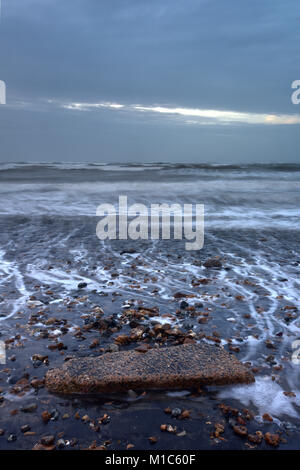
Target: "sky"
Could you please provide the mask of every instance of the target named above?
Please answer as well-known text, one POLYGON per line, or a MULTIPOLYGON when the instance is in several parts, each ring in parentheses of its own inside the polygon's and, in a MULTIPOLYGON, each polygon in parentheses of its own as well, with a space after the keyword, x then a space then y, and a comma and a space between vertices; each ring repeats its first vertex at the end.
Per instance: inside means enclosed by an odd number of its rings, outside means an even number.
POLYGON ((0 104, 0 161, 71 162, 218 162, 222 163, 287 162, 300 162, 300 106, 292 103, 292 83, 300 78, 300 0, 6 0, 2 0, 0 31, 0 80, 6 81, 6 105, 0 104))

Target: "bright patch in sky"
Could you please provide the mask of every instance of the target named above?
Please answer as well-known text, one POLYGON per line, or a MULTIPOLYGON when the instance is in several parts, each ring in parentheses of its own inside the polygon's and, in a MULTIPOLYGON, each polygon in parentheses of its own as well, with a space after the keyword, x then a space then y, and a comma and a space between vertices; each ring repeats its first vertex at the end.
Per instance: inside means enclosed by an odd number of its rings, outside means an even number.
POLYGON ((252 113, 209 109, 176 107, 154 106, 128 105, 124 105, 116 103, 70 103, 68 104, 63 104, 63 108, 71 110, 86 111, 94 109, 118 109, 171 116, 173 115, 186 118, 190 116, 194 120, 183 120, 187 124, 198 124, 203 125, 212 124, 232 124, 236 123, 270 125, 289 125, 300 124, 300 114, 276 114, 252 113))

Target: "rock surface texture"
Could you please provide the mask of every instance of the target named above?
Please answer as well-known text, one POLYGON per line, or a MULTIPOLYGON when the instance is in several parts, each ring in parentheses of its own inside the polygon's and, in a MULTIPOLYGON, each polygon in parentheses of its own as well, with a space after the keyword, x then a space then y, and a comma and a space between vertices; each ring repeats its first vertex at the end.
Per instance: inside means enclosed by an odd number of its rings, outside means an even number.
POLYGON ((125 391, 131 389, 137 390, 156 389, 177 389, 197 387, 201 385, 221 385, 241 383, 249 383, 255 380, 251 371, 241 364, 235 356, 216 346, 203 343, 201 344, 191 344, 154 349, 142 354, 133 350, 105 354, 98 357, 71 359, 64 364, 62 368, 49 370, 46 375, 46 385, 51 392, 61 394, 84 393, 108 393, 125 391))

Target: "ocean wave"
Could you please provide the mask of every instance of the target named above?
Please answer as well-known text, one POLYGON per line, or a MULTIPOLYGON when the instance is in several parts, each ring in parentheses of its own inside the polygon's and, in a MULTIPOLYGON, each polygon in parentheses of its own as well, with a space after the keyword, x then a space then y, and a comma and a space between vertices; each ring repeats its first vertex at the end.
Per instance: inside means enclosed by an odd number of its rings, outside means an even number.
POLYGON ((287 172, 300 171, 300 164, 296 163, 258 163, 248 164, 218 163, 187 163, 183 162, 179 163, 152 162, 146 163, 109 163, 87 162, 49 162, 45 163, 27 162, 5 162, 0 164, 0 172, 4 172, 18 170, 22 170, 26 172, 44 171, 48 169, 61 170, 81 170, 118 171, 131 171, 160 170, 175 170, 190 169, 209 170, 214 171, 218 170, 225 171, 239 170, 248 171, 280 171, 287 172))

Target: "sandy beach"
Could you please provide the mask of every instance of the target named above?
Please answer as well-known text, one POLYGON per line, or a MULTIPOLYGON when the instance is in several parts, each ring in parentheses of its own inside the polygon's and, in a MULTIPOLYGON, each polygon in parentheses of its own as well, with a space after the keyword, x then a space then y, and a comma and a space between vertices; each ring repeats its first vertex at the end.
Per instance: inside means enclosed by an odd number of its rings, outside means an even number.
MULTIPOLYGON (((0 365, 0 449, 27 449, 38 448, 76 449, 99 448, 112 450, 123 449, 295 449, 299 448, 300 402, 299 366, 293 362, 294 342, 299 338, 299 232, 296 226, 291 230, 276 227, 279 218, 274 216, 274 227, 266 218, 264 228, 260 211, 258 229, 246 225, 238 230, 207 226, 204 249, 188 253, 184 248, 184 240, 99 241, 95 234, 97 217, 54 213, 37 214, 39 207, 35 206, 32 212, 0 214, 1 239, 0 288, 1 340, 6 344, 6 363, 0 365), (206 386, 192 389, 97 394, 66 396, 49 393, 43 382, 48 369, 60 367, 71 358, 99 357, 103 354, 134 349, 142 351, 154 348, 202 342, 222 347, 236 356, 255 376, 255 382, 247 385, 206 386), (218 259, 218 267, 208 267, 207 259, 218 259)), ((31 180, 31 192, 24 196, 24 182, 19 182, 25 209, 38 189, 31 180)), ((77 204, 90 204, 92 195, 80 193, 77 204)), ((176 181, 172 178, 173 188, 180 188, 180 169, 176 181)), ((67 196, 67 190, 63 185, 60 189, 61 202, 67 196)), ((267 202, 265 195, 260 196, 270 208, 270 199, 275 200, 275 190, 267 202)), ((241 204, 245 204, 245 197, 240 194, 241 204)), ((252 193, 252 203, 258 194, 252 193)), ((225 216, 222 207, 219 214, 225 216)))

